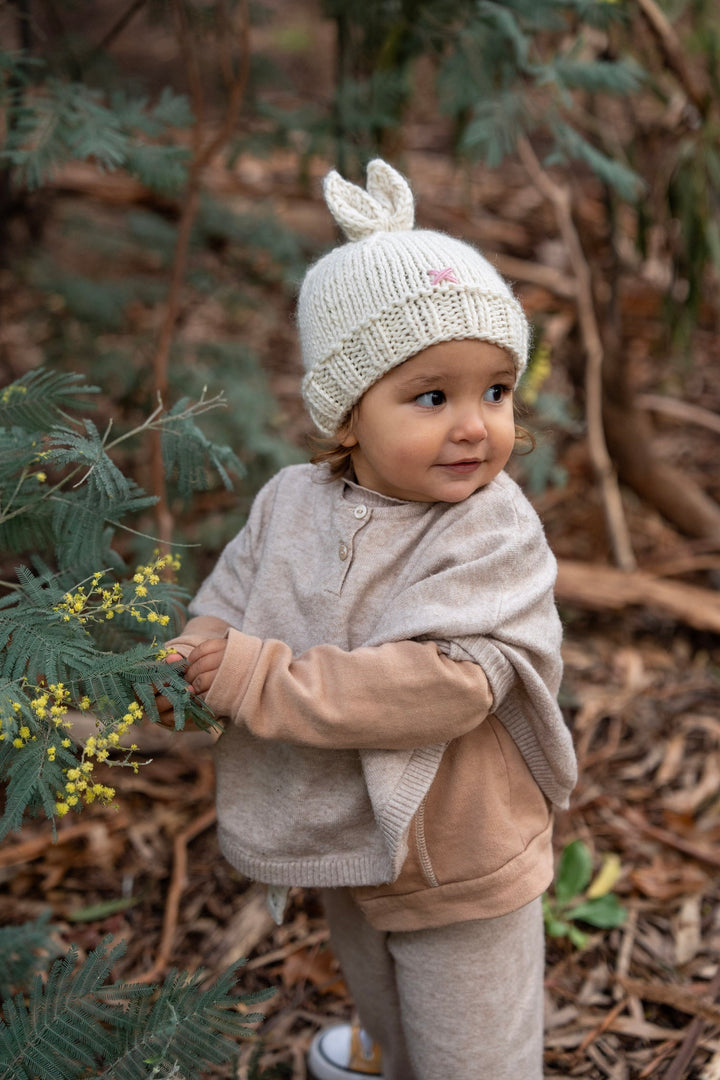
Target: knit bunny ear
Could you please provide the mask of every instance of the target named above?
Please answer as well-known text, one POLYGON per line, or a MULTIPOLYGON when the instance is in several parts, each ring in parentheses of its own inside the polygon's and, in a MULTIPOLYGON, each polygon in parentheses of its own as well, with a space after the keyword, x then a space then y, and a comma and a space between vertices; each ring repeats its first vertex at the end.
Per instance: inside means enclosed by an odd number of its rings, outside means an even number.
POLYGON ((409 185, 402 175, 381 159, 374 159, 367 167, 367 191, 344 179, 335 170, 329 173, 324 180, 324 196, 331 213, 350 241, 357 241, 380 231, 392 232, 412 229, 414 222, 414 199, 409 185))

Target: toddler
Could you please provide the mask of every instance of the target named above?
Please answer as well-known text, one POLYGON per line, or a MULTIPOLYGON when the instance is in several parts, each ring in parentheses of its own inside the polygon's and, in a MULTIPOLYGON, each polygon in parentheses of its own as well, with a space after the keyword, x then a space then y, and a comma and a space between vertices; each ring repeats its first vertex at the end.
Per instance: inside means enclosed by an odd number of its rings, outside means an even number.
POLYGON ((186 680, 227 723, 217 746, 218 824, 222 852, 241 873, 266 884, 276 908, 291 885, 321 889, 333 944, 358 1012, 362 1028, 329 1027, 313 1040, 309 1066, 318 1080, 371 1074, 399 1080, 537 1080, 542 1076, 543 930, 540 898, 552 877, 552 804, 566 807, 576 774, 571 740, 558 708, 561 630, 553 599, 555 564, 536 513, 503 469, 514 446, 513 393, 527 359, 528 326, 521 308, 503 279, 474 248, 444 234, 414 228, 414 198, 403 176, 379 159, 368 165, 366 191, 330 172, 325 181, 325 201, 349 239, 311 267, 300 290, 298 318, 304 365, 303 395, 313 421, 328 443, 312 464, 286 467, 258 493, 245 528, 227 546, 190 607, 191 620, 170 647, 188 661, 186 680))

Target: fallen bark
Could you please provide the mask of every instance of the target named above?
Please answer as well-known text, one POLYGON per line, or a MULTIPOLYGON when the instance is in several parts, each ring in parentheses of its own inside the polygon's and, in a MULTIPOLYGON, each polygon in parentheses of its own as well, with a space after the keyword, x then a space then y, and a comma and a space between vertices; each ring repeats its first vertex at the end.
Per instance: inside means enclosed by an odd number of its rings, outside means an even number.
POLYGON ((720 633, 720 594, 694 585, 662 579, 642 571, 627 573, 605 565, 584 563, 571 560, 559 560, 556 596, 558 601, 593 610, 620 610, 634 606, 646 608, 660 615, 669 616, 694 628, 720 633))
POLYGON ((713 1000, 717 987, 713 987, 713 992, 702 995, 691 988, 647 980, 627 978, 617 980, 625 991, 645 1001, 668 1006, 681 1012, 701 1018, 715 1024, 720 1023, 720 1008, 713 1000))

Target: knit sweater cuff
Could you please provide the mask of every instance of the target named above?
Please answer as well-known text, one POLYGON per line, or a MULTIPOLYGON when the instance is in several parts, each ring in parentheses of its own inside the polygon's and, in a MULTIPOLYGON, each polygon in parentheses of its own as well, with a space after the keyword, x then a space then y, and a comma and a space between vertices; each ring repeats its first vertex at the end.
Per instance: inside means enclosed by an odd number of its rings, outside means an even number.
POLYGON ((481 667, 488 681, 493 697, 492 705, 489 711, 494 711, 502 702, 517 678, 517 674, 512 664, 498 649, 492 641, 482 636, 462 638, 462 642, 454 640, 450 644, 448 655, 452 660, 472 660, 481 667))
POLYGON ((242 702, 262 649, 262 640, 242 633, 232 628, 228 628, 226 633, 227 645, 224 657, 208 692, 205 696, 206 704, 216 715, 229 717, 234 720, 238 715, 242 702))

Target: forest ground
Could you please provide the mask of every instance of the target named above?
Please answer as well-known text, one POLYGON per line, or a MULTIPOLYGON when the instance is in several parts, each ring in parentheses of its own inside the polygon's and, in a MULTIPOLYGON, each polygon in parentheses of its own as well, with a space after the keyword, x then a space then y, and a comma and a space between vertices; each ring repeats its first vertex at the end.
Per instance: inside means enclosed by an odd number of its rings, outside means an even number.
MULTIPOLYGON (((562 602, 565 629, 563 706, 575 734, 581 777, 569 810, 557 816, 557 848, 578 837, 588 843, 597 870, 605 853, 618 853, 623 871, 614 888, 629 912, 622 929, 592 932, 580 950, 565 939, 548 940, 546 1066, 548 1077, 667 1077, 685 1041, 691 1048, 691 1070, 675 1074, 709 1080, 720 1075, 720 1009, 716 971, 720 954, 720 648, 715 634, 640 605, 602 612, 562 602)), ((351 1004, 335 963, 316 896, 295 889, 284 926, 273 926, 259 888, 236 874, 218 853, 214 827, 212 749, 205 735, 169 735, 149 728, 142 745, 151 761, 136 774, 115 769, 118 809, 89 809, 76 821, 63 823, 56 844, 47 825, 30 824, 0 850, 0 919, 17 922, 50 908, 60 941, 89 949, 107 934, 128 944, 116 976, 131 980, 160 977, 168 966, 219 972, 230 962, 246 957, 240 988, 278 987, 261 1030, 263 1063, 284 1063, 298 1079, 304 1076, 304 1052, 314 1032, 334 1017, 350 1015, 351 1004)), ((582 438, 573 435, 556 447, 567 479, 534 499, 557 555, 601 567, 609 558, 600 507, 582 438)), ((720 561, 710 548, 685 539, 627 490, 623 496, 640 565, 665 578, 709 589, 720 561)), ((249 332, 264 356, 288 431, 300 445, 308 431, 298 394, 299 369, 293 330, 284 298, 275 311, 260 309, 249 332)), ((538 226, 524 217, 533 193, 489 179, 476 196, 486 223, 495 223, 496 242, 532 259, 538 226)), ((252 199, 252 177, 276 195, 278 213, 323 231, 324 212, 317 194, 301 190, 286 158, 247 163, 241 198, 252 199)), ((717 435, 705 429, 687 429, 668 419, 657 430, 665 454, 701 479, 717 456, 717 435)), ((628 350, 648 356, 642 368, 648 390, 666 377, 647 343, 663 339, 658 303, 639 308, 628 323, 636 337, 628 350)), ((419 218, 428 224, 433 190, 443 187, 447 217, 453 172, 427 152, 411 157, 411 174, 419 192, 419 218)), ((710 387, 705 406, 714 409, 710 338, 699 331, 688 376, 694 388, 710 387)), ((519 288, 528 308, 547 306, 550 298, 519 288)), ((467 211, 458 197, 454 211, 459 224, 467 211)), ((242 1048, 240 1077, 251 1052, 242 1048)))

